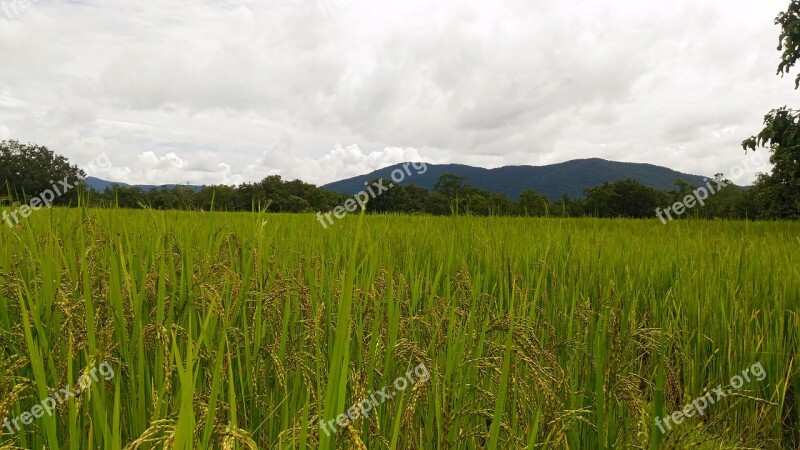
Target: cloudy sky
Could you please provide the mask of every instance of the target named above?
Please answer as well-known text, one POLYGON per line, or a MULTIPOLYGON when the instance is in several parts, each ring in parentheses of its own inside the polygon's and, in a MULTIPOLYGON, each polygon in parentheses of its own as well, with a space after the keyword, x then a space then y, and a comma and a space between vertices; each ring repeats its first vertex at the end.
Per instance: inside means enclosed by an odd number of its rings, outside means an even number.
MULTIPOLYGON (((496 167, 512 164, 540 165, 587 157, 657 164, 696 174, 727 173, 748 161, 738 143, 756 131, 770 108, 794 103, 793 76, 782 79, 774 74, 778 65, 776 14, 786 8, 787 0, 456 0, 158 0, 0 0, 0 137, 45 145, 101 178, 132 183, 234 183, 259 180, 270 173, 321 184, 408 160, 496 167), (112 166, 97 163, 104 153, 112 166)), ((754 169, 733 181, 750 182, 754 169)))

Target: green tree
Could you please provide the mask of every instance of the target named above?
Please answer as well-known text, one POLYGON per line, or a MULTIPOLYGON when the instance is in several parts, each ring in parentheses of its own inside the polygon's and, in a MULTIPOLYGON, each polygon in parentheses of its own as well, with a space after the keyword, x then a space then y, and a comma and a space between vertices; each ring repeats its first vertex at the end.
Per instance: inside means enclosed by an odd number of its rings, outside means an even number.
POLYGON ((218 211, 231 211, 236 210, 238 192, 235 187, 224 185, 214 185, 212 186, 204 186, 196 195, 196 200, 200 208, 207 211, 213 210, 218 211))
POLYGON ((547 215, 548 209, 548 201, 546 197, 530 189, 525 189, 520 193, 517 205, 520 214, 526 216, 543 216, 547 215))
MULTIPOLYGON (((68 161, 64 156, 58 155, 46 147, 33 144, 23 144, 14 140, 0 142, 0 195, 9 192, 13 199, 24 201, 49 189, 54 185, 62 187, 60 183, 65 180, 70 185, 82 184, 82 179, 87 175, 75 165, 70 165, 68 161)), ((71 188, 64 194, 56 198, 55 204, 66 204, 75 199, 78 193, 77 189, 71 188)))
POLYGON ((466 210, 469 214, 481 216, 489 216, 491 213, 491 204, 488 197, 479 193, 470 193, 466 195, 464 203, 466 210))
POLYGON ((596 217, 611 217, 615 215, 612 207, 612 202, 615 195, 613 187, 610 183, 606 182, 602 185, 586 189, 584 192, 586 196, 586 213, 596 217))
POLYGON ((730 182, 726 186, 717 190, 715 194, 705 200, 706 204, 703 208, 694 208, 700 211, 700 217, 714 218, 735 219, 755 218, 758 214, 757 208, 750 204, 752 196, 748 196, 746 191, 730 182))
POLYGON ((462 197, 467 193, 466 177, 448 173, 441 176, 434 186, 434 191, 440 193, 450 200, 453 200, 457 198, 462 197))
POLYGON ((658 207, 666 204, 668 196, 663 192, 645 185, 635 180, 629 179, 624 179, 613 184, 614 195, 612 198, 611 206, 615 215, 624 217, 641 218, 651 217, 655 215, 655 211, 658 207))
POLYGON ((514 205, 508 198, 505 194, 501 193, 495 193, 489 194, 490 210, 490 215, 503 216, 508 216, 513 214, 514 210, 514 205))
MULTIPOLYGON (((784 107, 772 110, 764 119, 764 128, 760 133, 745 140, 742 145, 745 150, 755 151, 758 147, 768 148, 771 152, 770 162, 774 165, 772 173, 758 178, 757 187, 766 198, 765 212, 768 216, 783 218, 800 218, 800 111, 784 107)), ((779 14, 775 20, 776 24, 781 26, 778 50, 783 52, 777 72, 782 77, 790 72, 800 58, 800 0, 792 0, 786 11, 779 14)), ((800 74, 795 79, 795 90, 800 86, 800 74)))
MULTIPOLYGON (((369 198, 367 210, 370 212, 387 213, 411 213, 419 210, 415 204, 414 194, 416 189, 412 186, 395 185, 390 189, 373 198, 369 198)), ((378 179, 373 179, 370 184, 381 181, 378 179)))
POLYGON ((571 199, 568 194, 564 194, 560 199, 549 203, 548 210, 548 215, 555 217, 581 217, 587 214, 588 207, 586 199, 571 199))
POLYGON ((131 209, 138 208, 143 204, 148 204, 148 200, 145 193, 138 187, 119 186, 107 187, 106 189, 101 195, 103 201, 102 205, 110 207, 121 208, 127 208, 131 209))
POLYGON ((688 195, 692 195, 694 191, 698 186, 690 183, 685 180, 681 179, 677 179, 674 183, 677 189, 673 197, 673 201, 681 201, 688 195))
POLYGON ((586 189, 586 213, 600 217, 622 217, 643 218, 653 216, 657 207, 667 205, 670 198, 666 193, 644 185, 632 179, 624 179, 611 184, 607 182, 601 186, 586 189))
POLYGON ((429 214, 434 215, 447 215, 451 214, 450 202, 446 196, 439 192, 432 192, 426 197, 424 205, 424 211, 429 214))

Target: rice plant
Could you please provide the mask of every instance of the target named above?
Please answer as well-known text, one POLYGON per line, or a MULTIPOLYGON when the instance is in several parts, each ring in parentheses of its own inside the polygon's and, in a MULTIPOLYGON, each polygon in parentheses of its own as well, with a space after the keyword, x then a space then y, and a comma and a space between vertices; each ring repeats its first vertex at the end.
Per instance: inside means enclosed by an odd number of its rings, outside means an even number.
POLYGON ((14 228, 0 227, 0 408, 0 448, 139 449, 286 449, 725 448, 800 449, 800 377, 795 359, 800 338, 800 224, 682 221, 663 227, 658 221, 397 216, 348 217, 325 231, 312 215, 70 209, 37 212, 14 228), (767 374, 663 434, 654 419, 667 416, 757 362, 767 374), (422 363, 431 377, 373 406, 369 413, 327 433, 320 428, 422 363), (80 386, 106 362, 114 375, 95 379, 52 411, 28 422, 35 407, 65 388, 80 386))

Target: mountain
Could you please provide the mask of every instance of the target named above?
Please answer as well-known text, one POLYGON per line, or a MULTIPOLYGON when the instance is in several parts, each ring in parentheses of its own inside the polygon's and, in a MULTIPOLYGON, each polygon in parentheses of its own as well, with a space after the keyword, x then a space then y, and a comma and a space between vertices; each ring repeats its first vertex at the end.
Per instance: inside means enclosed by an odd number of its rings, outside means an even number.
POLYGON ((163 188, 170 190, 179 187, 186 187, 195 192, 199 192, 202 187, 194 185, 178 185, 174 184, 160 185, 130 185, 125 183, 108 181, 94 177, 87 177, 84 181, 89 187, 99 192, 103 192, 107 188, 115 186, 126 187, 133 187, 138 188, 144 191, 149 191, 163 188))
MULTIPOLYGON (((427 163, 427 171, 421 175, 410 165, 411 174, 400 184, 413 184, 431 190, 442 174, 450 173, 466 177, 466 183, 483 190, 496 193, 503 193, 513 200, 517 200, 520 192, 526 189, 531 189, 554 200, 566 194, 573 198, 582 198, 586 188, 630 178, 649 186, 665 190, 673 190, 675 179, 682 179, 692 184, 704 185, 704 177, 675 171, 671 169, 650 164, 619 162, 594 158, 573 160, 562 163, 542 166, 507 166, 493 169, 489 169, 457 164, 436 165, 427 163)), ((376 178, 390 179, 392 171, 403 166, 399 164, 374 171, 368 174, 339 181, 322 186, 322 188, 344 194, 352 195, 364 189, 364 183, 376 178)))
MULTIPOLYGON (((413 184, 432 190, 435 184, 443 174, 450 173, 465 177, 468 184, 486 191, 506 194, 511 200, 517 200, 520 192, 526 189, 531 189, 554 200, 566 194, 573 198, 582 198, 584 189, 610 182, 631 178, 649 186, 665 190, 672 190, 676 179, 683 179, 692 184, 701 185, 705 184, 702 176, 681 173, 667 168, 650 164, 618 162, 594 158, 574 160, 545 166, 508 166, 492 169, 488 169, 458 164, 447 164, 443 165, 427 164, 427 172, 418 175, 417 170, 410 166, 411 175, 406 177, 402 184, 413 184)), ((352 195, 364 189, 365 183, 376 178, 391 179, 392 170, 402 169, 401 163, 363 175, 320 186, 324 189, 348 195, 352 195)), ((189 188, 198 193, 202 186, 188 185, 130 185, 125 183, 108 181, 89 176, 85 181, 88 186, 100 192, 111 186, 135 187, 147 191, 163 188, 170 189, 180 186, 189 188)))
POLYGON ((95 190, 99 192, 103 192, 107 188, 115 186, 128 187, 132 187, 126 183, 116 182, 112 182, 89 176, 91 177, 84 178, 84 183, 90 188, 95 190))

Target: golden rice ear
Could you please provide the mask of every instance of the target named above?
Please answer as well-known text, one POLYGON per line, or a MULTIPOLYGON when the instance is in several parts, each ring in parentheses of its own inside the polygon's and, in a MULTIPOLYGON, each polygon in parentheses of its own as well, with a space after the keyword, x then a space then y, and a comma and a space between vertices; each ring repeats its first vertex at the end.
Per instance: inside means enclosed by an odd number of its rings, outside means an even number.
POLYGON ((235 449, 237 444, 248 450, 259 450, 258 446, 247 431, 228 425, 224 430, 219 433, 219 439, 221 442, 221 448, 225 450, 231 450, 235 449))
POLYGON ((367 450, 367 448, 361 439, 359 434, 357 430, 352 426, 354 425, 347 423, 349 424, 345 427, 350 449, 355 450, 367 450))

